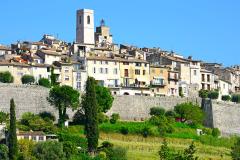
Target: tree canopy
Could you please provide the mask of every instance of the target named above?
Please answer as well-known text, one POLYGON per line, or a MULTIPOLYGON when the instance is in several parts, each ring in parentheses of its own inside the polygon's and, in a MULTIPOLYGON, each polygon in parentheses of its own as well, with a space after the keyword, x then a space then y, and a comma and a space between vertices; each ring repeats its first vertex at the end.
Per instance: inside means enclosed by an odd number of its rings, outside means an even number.
POLYGON ((14 78, 11 74, 11 73, 7 71, 5 72, 0 72, 0 82, 5 83, 13 83, 14 79, 14 78))
POLYGON ((110 90, 107 88, 102 86, 96 85, 95 89, 96 93, 97 102, 99 109, 100 112, 102 112, 106 113, 112 106, 113 101, 114 99, 112 95, 111 94, 110 90))
POLYGON ((182 122, 191 121, 193 123, 198 124, 203 122, 204 117, 204 113, 201 109, 199 105, 191 103, 192 102, 187 102, 185 103, 179 104, 176 106, 175 106, 174 110, 178 115, 180 119, 181 117, 182 122))
POLYGON ((79 97, 80 95, 78 91, 69 86, 63 85, 65 86, 55 86, 50 90, 48 100, 50 103, 50 104, 54 106, 58 109, 59 113, 59 125, 62 126, 67 118, 66 112, 67 108, 77 109, 79 106, 79 97))
POLYGON ((31 75, 23 75, 21 79, 22 83, 25 84, 30 84, 35 82, 35 80, 33 76, 31 75))

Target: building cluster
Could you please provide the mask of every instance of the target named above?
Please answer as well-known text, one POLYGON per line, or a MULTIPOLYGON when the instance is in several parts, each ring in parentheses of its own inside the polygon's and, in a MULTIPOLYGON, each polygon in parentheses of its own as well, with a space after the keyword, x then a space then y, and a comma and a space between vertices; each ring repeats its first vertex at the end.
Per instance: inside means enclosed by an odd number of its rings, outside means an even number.
POLYGON ((95 32, 94 19, 94 10, 83 9, 77 11, 76 18, 76 42, 68 43, 60 40, 50 35, 44 35, 40 41, 36 42, 18 42, 10 47, 0 46, 0 72, 9 71, 14 77, 14 84, 21 84, 21 77, 26 74, 34 76, 37 83, 40 78, 47 78, 50 80, 51 74, 56 75, 58 82, 62 85, 68 85, 83 92, 86 80, 88 76, 95 78, 99 84, 109 88, 114 95, 133 95, 156 96, 197 96, 199 90, 219 90, 220 95, 229 95, 240 91, 240 66, 225 67, 221 64, 213 63, 207 63, 199 60, 195 60, 190 56, 186 58, 171 51, 165 51, 158 48, 139 48, 135 46, 120 44, 114 44, 113 37, 110 32, 110 28, 106 25, 104 20, 101 20, 100 26, 97 27, 95 32))

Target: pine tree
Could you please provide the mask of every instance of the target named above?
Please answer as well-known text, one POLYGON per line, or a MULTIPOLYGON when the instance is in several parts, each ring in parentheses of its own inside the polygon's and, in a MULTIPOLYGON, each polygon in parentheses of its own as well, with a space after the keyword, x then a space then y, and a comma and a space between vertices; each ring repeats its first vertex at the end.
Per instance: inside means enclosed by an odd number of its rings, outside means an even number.
POLYGON ((99 133, 98 126, 98 122, 97 117, 98 109, 96 97, 95 86, 95 79, 90 77, 88 77, 88 79, 86 83, 86 93, 84 97, 83 96, 82 107, 84 108, 86 121, 85 122, 85 131, 88 142, 88 152, 92 155, 93 155, 97 152, 96 151, 98 144, 99 133))
POLYGON ((9 143, 9 160, 16 160, 17 158, 18 151, 17 144, 16 126, 16 121, 15 108, 15 104, 13 99, 11 99, 10 104, 10 125, 8 141, 9 143))

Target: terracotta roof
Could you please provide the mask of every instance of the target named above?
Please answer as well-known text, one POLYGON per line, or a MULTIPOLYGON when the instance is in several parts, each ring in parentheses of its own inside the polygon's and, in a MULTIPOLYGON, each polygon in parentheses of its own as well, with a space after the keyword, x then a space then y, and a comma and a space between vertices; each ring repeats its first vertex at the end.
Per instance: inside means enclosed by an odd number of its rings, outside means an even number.
POLYGON ((11 49, 5 46, 0 45, 0 50, 13 51, 11 49))
POLYGON ((37 131, 31 132, 32 131, 28 132, 20 132, 16 134, 19 136, 26 136, 24 135, 29 136, 44 136, 45 134, 45 133, 41 131, 37 131))
POLYGON ((50 50, 39 50, 39 52, 41 52, 47 55, 60 56, 62 55, 58 52, 50 50))
POLYGON ((134 62, 145 63, 149 63, 149 62, 144 60, 138 59, 126 59, 118 57, 111 58, 105 57, 101 56, 103 57, 96 57, 90 56, 92 57, 87 57, 87 60, 98 60, 111 61, 126 62, 134 62))

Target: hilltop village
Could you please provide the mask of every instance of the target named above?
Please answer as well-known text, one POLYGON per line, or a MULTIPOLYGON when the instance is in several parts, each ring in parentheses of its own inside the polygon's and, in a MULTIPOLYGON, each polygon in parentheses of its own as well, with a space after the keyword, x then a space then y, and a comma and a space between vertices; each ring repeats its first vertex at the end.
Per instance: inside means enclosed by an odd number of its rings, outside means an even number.
POLYGON ((182 96, 186 97, 193 96, 198 96, 199 90, 219 90, 219 97, 233 94, 240 91, 240 66, 225 67, 221 64, 204 62, 200 60, 195 60, 192 56, 184 57, 172 51, 166 51, 159 48, 137 48, 139 47, 123 44, 115 44, 113 40, 113 36, 110 32, 110 28, 106 25, 104 20, 100 20, 100 24, 95 30, 94 21, 94 11, 87 9, 77 10, 76 19, 76 42, 70 43, 61 40, 51 35, 43 35, 41 40, 36 42, 24 41, 20 41, 10 46, 0 46, 0 72, 9 71, 14 78, 13 84, 22 84, 21 77, 27 75, 33 76, 37 85, 39 79, 44 78, 51 79, 51 73, 57 77, 57 82, 61 85, 68 85, 84 93, 85 83, 88 76, 95 78, 99 84, 109 88, 113 95, 129 95, 152 96, 182 96))

